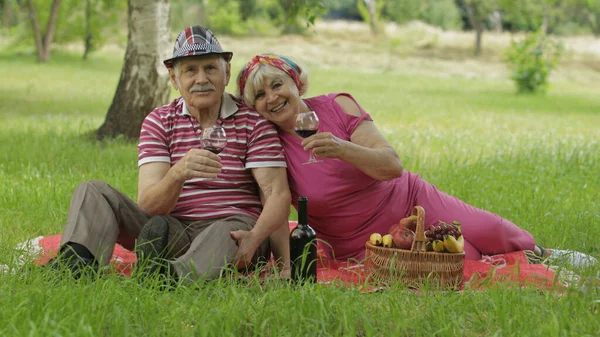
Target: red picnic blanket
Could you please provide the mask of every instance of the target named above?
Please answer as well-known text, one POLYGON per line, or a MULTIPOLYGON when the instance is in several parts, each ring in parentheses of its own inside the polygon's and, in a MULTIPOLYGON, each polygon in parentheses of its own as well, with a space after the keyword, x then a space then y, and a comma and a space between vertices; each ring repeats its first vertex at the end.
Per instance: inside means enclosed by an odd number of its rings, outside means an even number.
MULTIPOLYGON (((486 256, 481 260, 477 261, 471 260, 465 260, 464 267, 464 275, 463 288, 466 282, 471 288, 489 286, 496 283, 508 283, 519 287, 530 286, 546 289, 564 288, 556 280, 554 271, 543 264, 530 264, 522 250, 505 254, 486 256)), ((317 276, 318 282, 326 284, 335 282, 351 286, 363 287, 367 276, 363 264, 356 261, 342 261, 329 259, 324 256, 320 241, 318 244, 318 251, 317 276)), ((117 244, 112 257, 111 263, 117 272, 129 277, 136 262, 136 255, 132 252, 117 244)), ((54 235, 38 238, 37 243, 41 252, 35 261, 37 265, 42 265, 57 254, 62 235, 54 235)), ((290 221, 290 230, 297 225, 297 221, 290 221)))

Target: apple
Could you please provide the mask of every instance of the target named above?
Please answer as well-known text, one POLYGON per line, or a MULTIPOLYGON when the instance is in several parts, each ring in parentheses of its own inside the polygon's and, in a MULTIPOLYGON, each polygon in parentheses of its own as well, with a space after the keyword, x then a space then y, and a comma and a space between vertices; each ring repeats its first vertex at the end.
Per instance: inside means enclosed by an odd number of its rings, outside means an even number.
POLYGON ((401 227, 399 223, 394 223, 393 226, 392 224, 388 230, 388 233, 391 234, 396 231, 401 227))
POLYGON ((391 233, 394 245, 397 248, 410 250, 411 249, 415 234, 411 229, 403 227, 398 226, 395 231, 391 233))
POLYGON ((401 219, 399 223, 400 226, 403 227, 407 228, 413 231, 413 232, 416 231, 417 220, 417 216, 415 215, 414 215, 409 216, 409 217, 401 219))

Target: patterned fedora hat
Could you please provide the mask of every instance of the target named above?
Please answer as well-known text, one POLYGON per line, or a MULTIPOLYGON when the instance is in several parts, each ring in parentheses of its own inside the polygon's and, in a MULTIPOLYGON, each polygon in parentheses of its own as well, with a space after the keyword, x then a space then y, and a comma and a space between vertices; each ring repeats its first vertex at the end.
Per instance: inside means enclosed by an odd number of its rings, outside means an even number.
POLYGON ((204 55, 217 54, 221 55, 229 62, 233 56, 233 52, 224 52, 212 31, 200 26, 191 26, 180 32, 175 42, 172 57, 163 61, 163 62, 167 68, 173 67, 174 61, 180 58, 192 56, 200 56, 204 55))

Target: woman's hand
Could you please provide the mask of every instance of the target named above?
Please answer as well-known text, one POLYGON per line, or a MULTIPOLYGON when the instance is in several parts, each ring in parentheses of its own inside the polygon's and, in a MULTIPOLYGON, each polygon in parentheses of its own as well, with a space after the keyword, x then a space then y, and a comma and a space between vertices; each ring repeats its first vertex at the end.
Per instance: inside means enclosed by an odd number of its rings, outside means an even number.
POLYGON ((302 141, 302 145, 305 151, 312 151, 315 156, 323 158, 343 158, 344 152, 347 148, 346 144, 347 142, 333 135, 329 132, 320 132, 322 133, 317 133, 307 138, 302 141))

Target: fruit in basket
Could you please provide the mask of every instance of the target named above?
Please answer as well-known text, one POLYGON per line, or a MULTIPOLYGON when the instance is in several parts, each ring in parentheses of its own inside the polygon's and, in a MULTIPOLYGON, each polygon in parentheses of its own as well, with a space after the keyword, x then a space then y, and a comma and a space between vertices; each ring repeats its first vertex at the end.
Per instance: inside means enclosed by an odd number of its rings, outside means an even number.
POLYGON ((464 239, 462 235, 457 239, 455 237, 451 235, 447 235, 444 239, 443 244, 446 250, 451 253, 460 253, 464 251, 464 239))
POLYGON ((461 222, 459 220, 455 220, 451 223, 459 229, 457 230, 461 230, 461 226, 462 226, 461 222))
POLYGON ((401 219, 399 223, 400 227, 408 228, 409 229, 413 231, 413 232, 416 231, 417 220, 417 216, 415 215, 414 215, 409 216, 409 217, 401 219))
POLYGON ((395 232, 391 233, 393 241, 395 247, 402 249, 406 249, 410 250, 411 249, 415 234, 411 229, 403 227, 399 227, 395 232))
POLYGON ((446 250, 444 243, 444 241, 440 240, 434 240, 432 243, 432 247, 434 252, 445 252, 446 250))
POLYGON ((381 246, 382 244, 382 238, 381 234, 377 233, 372 233, 369 239, 369 241, 370 243, 376 246, 381 246))
POLYGON ((388 233, 393 235, 394 232, 400 228, 407 228, 412 230, 413 232, 416 231, 417 217, 418 216, 413 215, 408 217, 401 219, 399 223, 396 223, 389 227, 388 233))
POLYGON ((393 239, 391 234, 387 234, 382 237, 382 243, 383 247, 387 247, 389 248, 393 247, 393 239))
POLYGON ((398 223, 394 223, 396 224, 391 225, 389 229, 388 228, 388 233, 391 234, 394 232, 399 228, 400 228, 400 224, 398 223))
POLYGON ((426 240, 425 244, 426 248, 426 251, 430 252, 433 251, 433 242, 429 240, 426 240))
POLYGON ((454 220, 451 224, 441 221, 436 225, 432 226, 424 232, 428 242, 431 242, 432 249, 436 252, 442 252, 459 253, 464 251, 464 238, 462 237, 461 224, 458 220, 454 220))
POLYGON ((454 224, 450 224, 440 221, 438 225, 434 225, 427 229, 424 233, 427 239, 432 240, 443 240, 446 235, 451 235, 458 239, 462 234, 460 229, 460 225, 458 226, 454 224))

